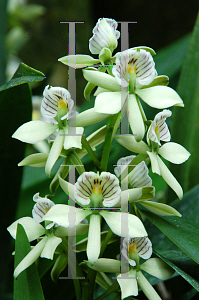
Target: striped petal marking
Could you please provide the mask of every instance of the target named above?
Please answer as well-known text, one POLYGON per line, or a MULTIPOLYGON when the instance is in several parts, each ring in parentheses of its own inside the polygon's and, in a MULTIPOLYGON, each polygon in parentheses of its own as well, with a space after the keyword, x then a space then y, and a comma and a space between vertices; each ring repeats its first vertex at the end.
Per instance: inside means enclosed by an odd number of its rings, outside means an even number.
POLYGON ((135 261, 129 258, 130 255, 131 257, 132 252, 134 252, 136 251, 140 257, 144 259, 148 259, 151 257, 152 253, 152 244, 148 237, 144 237, 140 238, 124 238, 123 243, 122 253, 124 257, 128 260, 130 265, 133 266, 137 265, 136 264, 135 261))
POLYGON ((38 193, 34 195, 33 199, 36 203, 33 208, 32 212, 33 218, 35 221, 39 223, 43 221, 43 216, 49 211, 51 207, 55 205, 54 202, 46 198, 43 198, 39 197, 39 193, 38 193))
POLYGON ((165 142, 169 142, 171 138, 169 130, 165 120, 172 115, 172 112, 169 110, 163 110, 163 111, 159 113, 155 116, 154 120, 150 126, 148 132, 148 138, 153 141, 161 145, 160 140, 165 142))
POLYGON ((99 175, 93 172, 84 172, 78 179, 75 185, 75 199, 82 205, 89 205, 92 207, 101 207, 103 203, 104 207, 112 207, 120 200, 121 190, 119 185, 119 181, 116 176, 108 172, 103 172, 99 175))
POLYGON ((120 32, 116 30, 116 29, 118 25, 116 21, 112 19, 106 18, 100 18, 97 23, 93 30, 93 35, 91 39, 90 37, 89 44, 89 49, 92 54, 99 54, 102 49, 105 48, 109 48, 113 53, 113 51, 117 46, 118 45, 117 40, 120 36, 120 32))
POLYGON ((155 64, 152 57, 150 53, 142 49, 138 50, 140 51, 129 49, 117 54, 116 60, 116 64, 113 68, 112 72, 114 75, 117 82, 123 87, 128 86, 128 82, 135 89, 141 88, 142 86, 150 84, 157 75, 157 71, 155 69, 155 64))
POLYGON ((45 118, 49 118, 51 119, 56 117, 58 108, 64 110, 66 116, 71 111, 74 104, 74 102, 71 98, 69 91, 64 88, 58 87, 51 87, 47 85, 44 90, 43 95, 44 97, 41 104, 41 113, 45 118))
POLYGON ((120 158, 117 162, 117 167, 114 168, 114 171, 117 177, 119 177, 124 171, 130 163, 136 156, 134 155, 130 155, 132 156, 123 157, 125 158, 120 158))

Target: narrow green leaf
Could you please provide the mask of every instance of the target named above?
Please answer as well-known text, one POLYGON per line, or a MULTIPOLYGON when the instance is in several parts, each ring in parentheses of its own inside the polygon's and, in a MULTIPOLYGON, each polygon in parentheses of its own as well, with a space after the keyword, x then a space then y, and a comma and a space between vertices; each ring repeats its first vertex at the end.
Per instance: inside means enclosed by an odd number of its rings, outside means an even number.
MULTIPOLYGON (((36 267, 36 263, 32 264, 29 268, 25 270, 19 275, 17 279, 14 279, 14 300, 44 300, 44 297, 38 273, 36 267)), ((15 248, 15 269, 17 266, 24 257, 29 253, 31 249, 27 236, 23 227, 21 224, 18 224, 15 248)))
MULTIPOLYGON (((185 58, 177 90, 185 105, 185 109, 173 108, 172 130, 171 128, 172 136, 172 140, 184 146, 191 154, 191 158, 184 164, 179 166, 171 164, 170 169, 172 173, 180 183, 182 186, 185 192, 198 183, 198 172, 199 168, 198 151, 199 121, 198 123, 199 115, 199 57, 198 53, 199 37, 199 14, 198 17, 185 58)), ((169 199, 173 199, 170 194, 169 199)))
POLYGON ((199 254, 198 250, 199 240, 199 230, 197 230, 193 224, 186 220, 182 217, 168 216, 159 216, 147 211, 142 209, 140 205, 139 207, 144 215, 157 227, 171 240, 190 257, 199 264, 199 254))
MULTIPOLYGON (((155 254, 161 258, 164 261, 171 267, 180 275, 190 284, 199 292, 199 282, 196 280, 181 268, 177 265, 179 265, 183 266, 183 262, 186 267, 187 263, 187 255, 183 256, 183 254, 175 251, 169 251, 167 252, 163 252, 162 254, 155 252, 155 254)), ((193 261, 190 260, 189 270, 193 268, 193 261)), ((196 264, 195 265, 198 267, 196 264)))
POLYGON ((32 68, 21 62, 18 68, 9 82, 5 84, 0 87, 0 91, 11 88, 15 86, 22 85, 20 84, 26 83, 37 82, 42 80, 45 79, 45 75, 43 73, 32 68))

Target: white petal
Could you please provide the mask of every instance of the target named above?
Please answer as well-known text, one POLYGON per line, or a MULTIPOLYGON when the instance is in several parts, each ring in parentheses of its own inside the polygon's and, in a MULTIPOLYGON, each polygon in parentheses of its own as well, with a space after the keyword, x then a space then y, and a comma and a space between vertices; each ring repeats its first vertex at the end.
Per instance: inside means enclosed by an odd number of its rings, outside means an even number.
POLYGON ((100 113, 115 114, 119 112, 121 110, 128 95, 128 91, 127 91, 122 94, 121 92, 107 92, 99 94, 96 98, 94 108, 96 112, 100 113))
POLYGON ((130 155, 132 156, 123 157, 125 158, 120 158, 117 162, 117 167, 114 168, 114 171, 117 177, 119 177, 124 170, 125 170, 132 160, 137 156, 133 155, 130 155))
POLYGON ((17 266, 15 269, 14 274, 15 279, 22 271, 26 269, 35 262, 40 255, 44 248, 47 240, 47 239, 46 235, 35 247, 31 250, 17 266))
POLYGON ((145 295, 146 295, 147 299, 152 300, 162 300, 153 287, 145 277, 140 270, 138 271, 137 272, 137 280, 138 284, 142 290, 145 295))
POLYGON ((87 255, 88 259, 91 264, 94 264, 98 258, 100 253, 101 237, 100 233, 101 231, 101 219, 100 215, 98 215, 92 214, 90 217, 90 222, 88 236, 87 251, 87 255))
POLYGON ((151 201, 141 201, 138 203, 140 203, 150 211, 158 215, 164 216, 169 215, 174 215, 180 217, 181 217, 181 215, 177 210, 170 206, 162 203, 159 203, 151 201))
POLYGON ((119 260, 103 258, 99 258, 92 266, 89 262, 85 261, 86 265, 87 265, 91 268, 99 272, 117 273, 121 272, 120 271, 120 267, 121 263, 119 260))
POLYGON ((24 217, 20 219, 11 224, 7 229, 13 238, 16 239, 17 225, 20 224, 23 226, 27 235, 28 239, 30 242, 36 239, 45 233, 45 229, 42 225, 38 224, 35 220, 29 217, 24 217))
POLYGON ((91 109, 86 110, 82 112, 76 116, 70 119, 69 118, 68 125, 71 127, 83 127, 97 123, 103 120, 109 116, 107 113, 100 113, 95 111, 95 108, 91 108, 91 109))
POLYGON ((136 90, 136 94, 145 102, 150 106, 155 108, 162 109, 173 106, 177 106, 184 107, 183 101, 182 100, 177 93, 171 88, 164 86, 155 86, 150 88, 142 89, 138 89, 136 90))
POLYGON ((123 299, 130 296, 136 296, 138 295, 138 291, 137 280, 136 270, 132 269, 127 273, 124 273, 117 276, 117 280, 120 286, 122 295, 121 294, 121 299, 123 299))
POLYGON ((128 105, 129 121, 131 129, 133 134, 135 134, 135 138, 138 142, 143 139, 145 132, 145 127, 142 115, 139 107, 137 101, 136 97, 134 94, 130 94, 128 100, 128 105))
POLYGON ((135 189, 130 189, 122 191, 121 194, 121 203, 122 211, 128 212, 128 204, 131 203, 132 203, 136 201, 141 198, 142 194, 142 188, 133 188, 135 189))
POLYGON ((93 36, 89 41, 89 49, 92 54, 99 54, 102 48, 110 48, 111 52, 112 51, 117 47, 117 39, 118 39, 120 35, 119 31, 116 30, 117 26, 118 26, 116 21, 112 19, 105 18, 99 19, 96 25, 93 30, 93 36))
POLYGON ((58 159, 62 149, 64 141, 65 136, 64 131, 65 130, 59 130, 58 134, 55 139, 51 148, 50 151, 46 164, 45 171, 48 177, 52 176, 51 175, 51 170, 57 160, 58 159))
POLYGON ((158 156, 157 156, 159 167, 161 175, 163 178, 171 188, 172 188, 179 198, 180 199, 182 199, 183 195, 183 191, 180 185, 176 179, 172 174, 167 167, 158 156))
POLYGON ((38 121, 31 121, 24 124, 19 127, 12 136, 12 137, 21 141, 24 142, 33 144, 43 140, 46 138, 55 131, 58 127, 58 125, 54 125, 46 123, 42 121, 36 120, 38 121))
POLYGON ((51 207, 55 205, 54 202, 46 198, 41 198, 36 201, 37 202, 34 206, 32 211, 33 219, 37 222, 39 223, 43 221, 43 216, 49 211, 51 207))
POLYGON ((81 223, 76 226, 72 228, 68 228, 60 226, 54 228, 54 235, 60 237, 73 236, 75 237, 77 235, 82 235, 88 232, 89 226, 88 224, 81 224, 81 223))
POLYGON ((45 165, 49 154, 47 153, 38 153, 30 155, 25 158, 19 163, 18 162, 18 166, 28 166, 26 165, 30 166, 39 167, 44 167, 45 165))
POLYGON ((79 54, 81 55, 70 55, 59 58, 58 61, 62 62, 64 64, 77 69, 80 68, 82 68, 96 64, 100 62, 98 59, 94 59, 94 58, 88 55, 83 55, 79 54))
POLYGON ((144 154, 146 154, 147 151, 151 151, 150 150, 146 143, 142 141, 138 142, 136 141, 134 136, 129 134, 130 135, 115 135, 115 138, 117 142, 129 150, 133 152, 144 154))
POLYGON ((173 275, 175 271, 163 261, 159 258, 152 258, 148 260, 147 261, 140 265, 140 269, 145 271, 153 276, 154 276, 162 280, 165 280, 169 278, 173 275))
POLYGON ((114 77, 110 75, 99 71, 89 70, 83 70, 83 75, 86 80, 94 84, 94 85, 102 87, 102 88, 110 90, 115 92, 120 91, 120 87, 117 82, 116 82, 114 77))
POLYGON ((90 204, 90 198, 92 194, 92 189, 94 184, 94 180, 96 177, 96 173, 92 172, 85 172, 80 176, 75 184, 75 188, 74 193, 75 198, 79 203, 83 205, 87 205, 90 204))
POLYGON ((73 227, 77 225, 85 218, 92 213, 90 210, 85 210, 81 209, 71 206, 59 204, 57 204, 51 208, 43 218, 43 220, 47 220, 52 221, 56 223, 61 226, 66 227, 73 227), (73 226, 71 226, 70 222, 70 218, 72 220, 73 226))
POLYGON ((44 97, 41 104, 41 114, 46 118, 50 118, 50 119, 54 118, 57 114, 57 100, 58 102, 61 98, 62 99, 66 102, 68 107, 68 111, 71 111, 74 104, 74 102, 71 98, 69 91, 64 88, 58 87, 50 87, 49 85, 45 87, 43 94, 44 97))
POLYGON ((108 172, 102 172, 100 176, 101 183, 102 189, 102 195, 104 199, 103 204, 106 207, 111 207, 115 205, 120 199, 121 195, 121 190, 119 185, 119 181, 116 176, 108 172))
POLYGON ((40 256, 43 257, 48 258, 46 259, 51 259, 52 261, 54 254, 54 253, 57 247, 62 241, 62 239, 58 237, 51 235, 49 236, 47 236, 47 240, 43 250, 40 256))
POLYGON ((58 175, 59 181, 61 187, 64 191, 66 194, 67 195, 74 201, 75 201, 74 190, 74 185, 66 181, 59 176, 61 175, 58 175))
POLYGON ((180 164, 184 162, 189 158, 190 154, 184 147, 176 143, 170 142, 165 144, 160 148, 159 149, 159 154, 167 160, 171 162, 176 164, 180 164))
POLYGON ((161 145, 159 141, 160 140, 167 142, 170 141, 171 136, 167 125, 165 121, 167 117, 170 117, 172 113, 168 110, 163 110, 163 111, 159 113, 155 116, 154 120, 150 126, 147 134, 149 139, 161 145))
POLYGON ((150 186, 152 185, 152 181, 148 174, 149 171, 144 161, 143 161, 140 163, 130 172, 129 177, 129 181, 133 188, 134 187, 139 187, 150 186))
POLYGON ((133 215, 127 213, 113 212, 100 211, 100 215, 104 218, 110 228, 116 235, 121 236, 126 236, 122 234, 122 231, 128 232, 127 236, 132 237, 140 237, 147 236, 147 233, 142 223, 139 218, 133 215))
POLYGON ((147 153, 149 156, 151 162, 152 172, 157 174, 160 175, 160 168, 158 162, 158 157, 157 153, 153 152, 151 152, 147 151, 147 153))
POLYGON ((83 127, 77 127, 72 129, 74 130, 75 128, 74 134, 73 136, 68 135, 68 131, 70 134, 70 128, 65 128, 64 147, 65 150, 72 148, 72 147, 79 148, 81 149, 82 147, 81 140, 84 129, 83 127))

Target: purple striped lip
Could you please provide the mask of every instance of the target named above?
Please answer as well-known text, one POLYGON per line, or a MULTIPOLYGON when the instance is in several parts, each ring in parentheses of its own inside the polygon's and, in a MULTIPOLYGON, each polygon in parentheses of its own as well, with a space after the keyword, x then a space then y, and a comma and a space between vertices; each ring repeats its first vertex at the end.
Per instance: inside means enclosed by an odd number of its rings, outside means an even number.
POLYGON ((46 198, 43 198, 39 197, 39 193, 38 193, 34 195, 33 199, 36 203, 33 208, 32 212, 33 218, 35 221, 39 223, 43 221, 43 216, 49 211, 51 207, 55 205, 54 202, 46 198))
POLYGON ((77 201, 82 205, 89 205, 95 207, 94 199, 98 199, 104 207, 111 207, 115 205, 120 199, 121 190, 119 185, 119 181, 116 176, 112 174, 107 172, 103 172, 99 175, 93 172, 84 172, 78 179, 75 185, 75 197, 77 201))

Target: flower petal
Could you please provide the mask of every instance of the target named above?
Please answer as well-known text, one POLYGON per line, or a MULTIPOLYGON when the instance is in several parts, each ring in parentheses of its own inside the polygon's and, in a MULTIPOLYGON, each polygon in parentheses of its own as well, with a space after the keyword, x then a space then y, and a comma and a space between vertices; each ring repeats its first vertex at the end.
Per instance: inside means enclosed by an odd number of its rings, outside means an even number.
POLYGON ((120 200, 121 194, 121 190, 119 185, 119 181, 116 176, 108 172, 102 172, 100 176, 100 180, 102 180, 101 184, 102 188, 102 195, 104 199, 103 204, 106 207, 112 207, 120 200))
POLYGON ((13 238, 16 239, 17 225, 20 224, 23 226, 27 235, 28 239, 30 242, 36 239, 42 235, 45 234, 45 229, 42 225, 38 224, 35 220, 29 217, 23 217, 11 224, 7 229, 13 238))
POLYGON ((145 295, 146 295, 147 299, 152 300, 162 300, 153 287, 145 277, 140 270, 138 271, 137 272, 137 280, 138 284, 142 290, 145 295))
POLYGON ((99 258, 92 266, 89 261, 83 261, 87 264, 86 265, 95 270, 99 272, 117 273, 121 272, 120 271, 120 267, 121 263, 119 260, 103 258, 99 258))
POLYGON ((117 276, 117 280, 120 286, 121 290, 121 299, 123 299, 130 296, 137 296, 138 294, 138 290, 137 279, 136 270, 132 269, 127 273, 124 273, 117 276))
POLYGON ((49 154, 47 153, 38 153, 30 155, 25 158, 19 163, 18 162, 18 166, 28 166, 26 165, 30 166, 39 167, 44 167, 45 165, 49 154))
POLYGON ((158 258, 151 258, 148 260, 140 265, 140 269, 162 280, 165 280, 171 277, 175 272, 170 266, 160 259, 158 258))
POLYGON ((182 100, 177 93, 172 88, 165 86, 155 86, 150 88, 142 89, 138 89, 136 90, 136 94, 145 102, 150 106, 155 108, 162 109, 173 106, 177 106, 184 107, 183 101, 182 100))
POLYGON ((99 54, 100 52, 103 48, 110 48, 111 52, 117 47, 117 40, 120 36, 120 32, 116 30, 116 29, 118 25, 116 21, 112 19, 106 18, 100 18, 97 23, 93 30, 93 36, 89 41, 89 49, 92 54, 99 54))
POLYGON ((74 185, 66 181, 59 176, 61 175, 58 175, 59 182, 61 187, 66 194, 67 195, 74 201, 75 201, 74 190, 74 185))
POLYGON ((92 83, 105 89, 107 89, 114 92, 120 91, 120 87, 117 82, 116 82, 114 77, 110 75, 99 71, 89 70, 83 70, 83 75, 86 80, 92 83))
POLYGON ((119 112, 121 110, 128 95, 128 91, 127 91, 123 93, 119 92, 105 92, 100 94, 96 97, 95 104, 94 108, 96 112, 100 113, 115 114, 119 112))
POLYGON ((48 118, 53 119, 57 114, 58 105, 57 103, 60 99, 64 101, 66 103, 68 110, 68 112, 71 112, 74 102, 71 98, 69 91, 64 88, 58 87, 51 87, 48 85, 47 85, 44 90, 43 95, 44 97, 41 104, 41 114, 46 118, 48 118))
POLYGON ((172 188, 179 198, 180 199, 182 199, 183 195, 183 191, 180 185, 176 179, 172 174, 167 167, 159 157, 157 155, 157 158, 161 175, 163 178, 171 188, 172 188))
POLYGON ((149 171, 144 161, 143 161, 140 163, 130 172, 129 177, 129 181, 132 187, 139 187, 150 186, 152 185, 152 181, 148 174, 149 171))
POLYGON ((158 157, 157 153, 153 152, 151 152, 147 151, 147 153, 149 156, 151 162, 152 172, 157 174, 160 175, 160 168, 158 162, 158 157))
POLYGON ((130 94, 128 100, 128 105, 129 121, 132 132, 135 136, 136 141, 138 141, 138 142, 143 139, 145 132, 145 127, 141 112, 139 106, 137 102, 136 96, 134 94, 130 94))
POLYGON ((101 239, 101 234, 100 236, 101 228, 101 219, 100 215, 98 215, 92 214, 90 217, 90 222, 88 235, 87 252, 88 261, 92 264, 94 264, 98 258, 100 253, 101 239))
POLYGON ((117 162, 117 167, 114 168, 114 171, 117 177, 119 177, 122 173, 127 167, 130 163, 136 156, 135 155, 131 155, 131 156, 124 157, 119 159, 117 162))
POLYGON ((70 133, 70 128, 65 128, 64 133, 65 133, 64 142, 64 149, 67 149, 65 150, 72 148, 72 147, 79 148, 81 149, 82 147, 81 140, 84 129, 83 127, 75 127, 77 128, 73 128, 73 130, 75 129, 74 135, 72 136, 68 135, 68 130, 70 133))
POLYGON ((49 136, 51 134, 57 129, 58 129, 58 125, 49 124, 39 120, 35 121, 31 121, 24 124, 19 127, 12 136, 12 137, 21 141, 24 142, 33 144, 43 140, 49 136))
POLYGON ((90 210, 85 210, 81 209, 71 206, 61 204, 57 204, 51 208, 43 218, 43 220, 47 220, 52 221, 56 223, 61 226, 65 227, 73 227, 77 225, 85 218, 92 213, 90 210), (72 221, 72 226, 71 226, 70 221, 71 219, 72 221))
POLYGON ((58 61, 62 62, 64 64, 77 69, 91 66, 92 65, 96 64, 100 62, 98 59, 94 59, 94 58, 88 55, 83 55, 79 54, 81 55, 70 55, 59 58, 58 61))
POLYGON ((51 236, 47 236, 47 240, 45 244, 44 248, 40 256, 43 257, 48 258, 46 259, 51 259, 52 261, 54 254, 54 253, 57 247, 62 241, 62 239, 53 235, 49 235, 51 236))
POLYGON ((47 240, 47 236, 46 236, 31 250, 17 266, 15 269, 14 274, 15 279, 22 271, 26 269, 36 261, 40 255, 44 248, 47 240))
POLYGON ((181 215, 177 210, 170 206, 162 203, 159 203, 151 201, 141 201, 138 203, 140 203, 150 211, 158 215, 166 216, 167 215, 174 215, 180 217, 181 217, 181 215))
POLYGON ((147 236, 147 233, 142 223, 139 218, 133 215, 126 213, 114 212, 100 211, 100 215, 104 218, 110 228, 116 235, 121 236, 126 236, 122 232, 124 228, 125 230, 123 231, 128 232, 128 237, 140 237, 147 236))
POLYGON ((151 151, 150 150, 146 143, 142 141, 138 142, 136 141, 134 136, 129 134, 130 135, 116 135, 114 136, 117 142, 129 150, 133 152, 139 153, 146 154, 147 151, 151 151))
POLYGON ((39 223, 43 221, 43 216, 49 211, 51 207, 55 205, 53 201, 52 201, 47 198, 39 198, 39 199, 35 201, 37 202, 34 206, 32 211, 33 219, 37 222, 39 223))
POLYGON ((184 147, 176 143, 170 142, 163 145, 163 146, 159 148, 159 153, 162 157, 171 162, 176 164, 180 164, 184 162, 189 158, 190 154, 184 147))
POLYGON ((64 131, 65 130, 59 130, 59 131, 51 148, 50 151, 46 164, 45 169, 45 171, 48 177, 52 176, 51 175, 51 170, 53 167, 55 163, 59 157, 60 154, 63 146, 65 136, 64 131))
POLYGON ((79 223, 78 225, 72 228, 68 228, 60 226, 54 228, 54 235, 58 237, 62 237, 71 236, 82 235, 88 232, 89 226, 88 224, 83 224, 79 223))
POLYGON ((76 200, 82 205, 89 205, 90 203, 90 198, 92 194, 92 189, 94 184, 94 180, 96 176, 96 173, 92 172, 84 172, 78 179, 75 185, 74 195, 76 200))
POLYGON ((76 116, 70 119, 69 118, 68 125, 71 127, 83 127, 97 123, 103 120, 109 116, 107 113, 100 113, 95 111, 95 108, 91 108, 91 109, 86 110, 82 112, 76 116))

